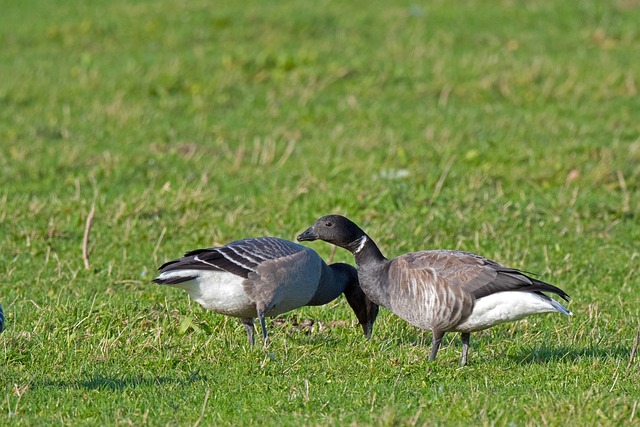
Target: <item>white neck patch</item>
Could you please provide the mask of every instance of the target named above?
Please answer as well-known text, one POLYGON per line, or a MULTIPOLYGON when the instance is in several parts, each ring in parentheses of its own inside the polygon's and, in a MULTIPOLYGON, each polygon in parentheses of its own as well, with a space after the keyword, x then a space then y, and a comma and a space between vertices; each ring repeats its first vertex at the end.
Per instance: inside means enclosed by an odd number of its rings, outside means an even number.
POLYGON ((367 241, 367 239, 366 235, 363 235, 360 239, 359 245, 358 246, 354 252, 354 254, 358 254, 363 248, 367 241))

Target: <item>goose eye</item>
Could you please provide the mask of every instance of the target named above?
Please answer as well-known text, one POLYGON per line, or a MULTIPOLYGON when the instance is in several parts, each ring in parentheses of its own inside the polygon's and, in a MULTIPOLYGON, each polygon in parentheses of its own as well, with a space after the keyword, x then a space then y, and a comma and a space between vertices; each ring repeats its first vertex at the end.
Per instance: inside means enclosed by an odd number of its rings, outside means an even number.
POLYGON ((333 225, 334 224, 330 221, 326 221, 325 224, 326 227, 332 227, 333 225))

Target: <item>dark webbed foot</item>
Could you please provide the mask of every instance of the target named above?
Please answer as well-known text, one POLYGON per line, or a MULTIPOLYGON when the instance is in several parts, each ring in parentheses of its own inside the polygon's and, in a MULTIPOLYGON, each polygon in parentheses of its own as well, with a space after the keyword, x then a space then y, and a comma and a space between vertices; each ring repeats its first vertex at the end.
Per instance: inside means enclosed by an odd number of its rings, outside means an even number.
POLYGON ((254 337, 254 326, 253 319, 251 318, 242 318, 241 321, 245 327, 249 341, 251 346, 254 346, 255 342, 254 337))
POLYGON ((462 356, 460 361, 460 365, 461 367, 466 365, 470 338, 470 333, 466 332, 468 333, 463 333, 461 334, 462 346, 462 356))
POLYGON ((263 343, 264 347, 267 347, 267 342, 268 336, 266 327, 265 316, 263 311, 259 309, 257 311, 258 318, 262 329, 263 343))
POLYGON ((444 332, 437 331, 433 331, 432 344, 432 346, 429 358, 430 361, 434 361, 436 359, 440 344, 442 339, 444 335, 444 332))

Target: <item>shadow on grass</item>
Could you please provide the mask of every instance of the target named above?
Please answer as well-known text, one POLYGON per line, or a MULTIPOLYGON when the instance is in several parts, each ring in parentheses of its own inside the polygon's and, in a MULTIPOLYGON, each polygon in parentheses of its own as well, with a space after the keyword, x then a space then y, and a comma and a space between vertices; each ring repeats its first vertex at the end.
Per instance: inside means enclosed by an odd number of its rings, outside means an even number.
POLYGON ((113 378, 98 374, 84 380, 70 381, 64 381, 46 380, 32 383, 32 387, 67 389, 104 390, 111 390, 115 391, 130 388, 153 386, 157 386, 167 384, 173 384, 186 385, 208 380, 197 372, 192 374, 187 378, 156 377, 146 378, 142 376, 134 376, 122 378, 113 378))
POLYGON ((589 359, 619 359, 628 360, 631 352, 631 348, 621 346, 607 347, 574 348, 565 346, 553 347, 547 345, 533 348, 528 351, 523 351, 518 354, 510 355, 509 358, 519 363, 541 364, 544 363, 565 361, 576 362, 586 358, 589 359))
MULTIPOLYGON (((578 362, 585 359, 612 360, 621 360, 626 363, 630 358, 632 347, 623 345, 582 347, 566 346, 554 346, 542 344, 534 347, 522 346, 515 351, 510 351, 506 353, 498 353, 497 358, 502 358, 506 357, 519 364, 541 364, 555 362, 578 362)), ((427 331, 416 331, 418 332, 406 331, 386 340, 387 346, 410 347, 424 347, 426 353, 431 347, 431 333, 427 331)), ((470 350, 470 354, 482 354, 478 347, 494 345, 498 341, 488 335, 476 336, 472 335, 470 350)), ((459 333, 447 333, 443 340, 441 351, 445 351, 449 348, 453 348, 455 352, 461 351, 461 345, 459 333)), ((508 343, 504 343, 505 349, 508 343)))

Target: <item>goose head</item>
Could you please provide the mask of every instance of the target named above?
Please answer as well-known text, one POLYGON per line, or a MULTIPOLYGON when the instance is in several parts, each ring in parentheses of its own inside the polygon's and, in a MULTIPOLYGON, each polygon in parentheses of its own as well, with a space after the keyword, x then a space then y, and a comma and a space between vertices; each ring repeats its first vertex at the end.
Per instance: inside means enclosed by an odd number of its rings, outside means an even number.
POLYGON ((307 241, 322 240, 327 242, 354 252, 360 247, 366 238, 366 233, 354 223, 346 217, 339 215, 328 215, 320 218, 310 227, 305 231, 296 237, 298 241, 307 241))

